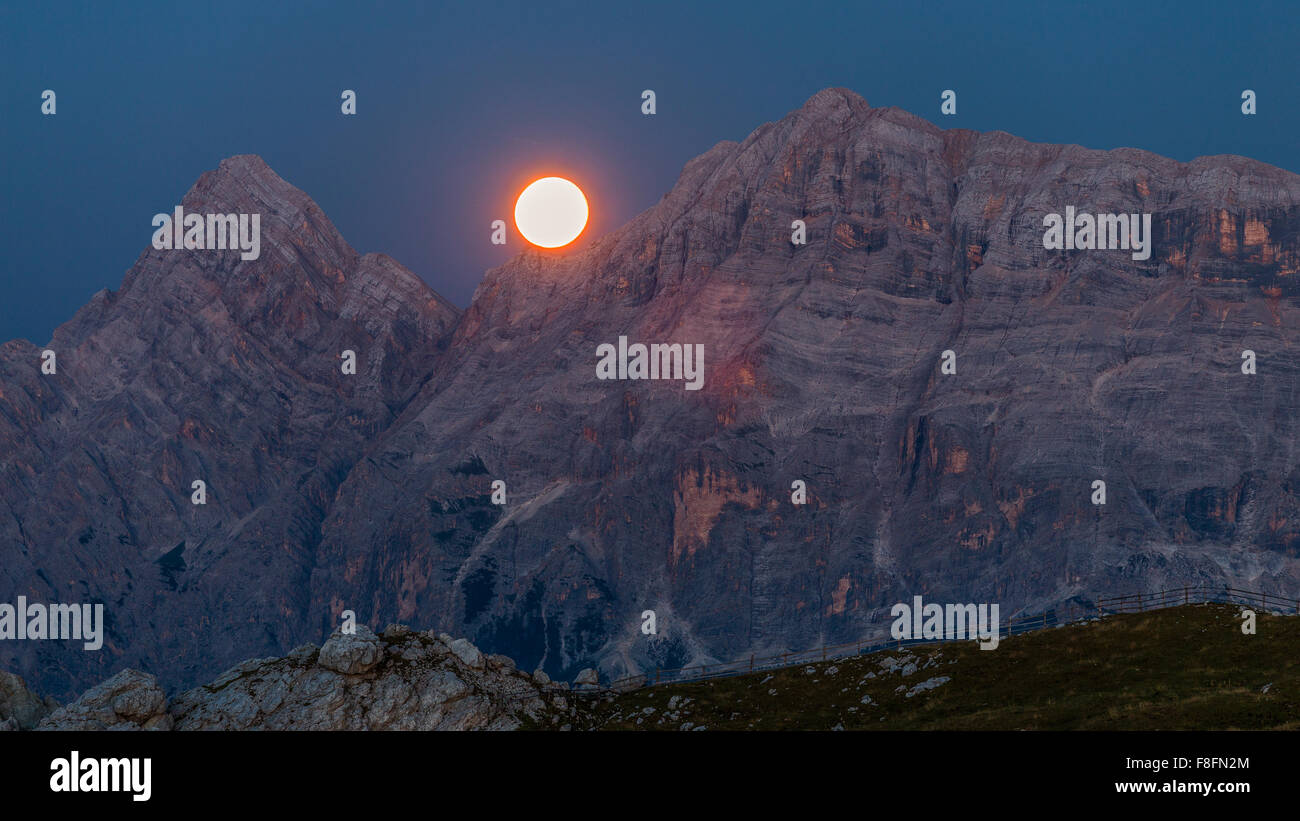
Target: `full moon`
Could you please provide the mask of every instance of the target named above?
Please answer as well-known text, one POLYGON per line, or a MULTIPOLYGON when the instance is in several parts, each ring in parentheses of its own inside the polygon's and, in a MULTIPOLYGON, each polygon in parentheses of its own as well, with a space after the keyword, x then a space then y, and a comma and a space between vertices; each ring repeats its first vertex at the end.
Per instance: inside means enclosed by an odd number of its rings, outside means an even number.
POLYGON ((571 181, 560 177, 546 177, 537 180, 528 185, 519 196, 514 213, 516 226, 523 237, 532 244, 547 248, 557 248, 568 244, 577 238, 586 226, 589 214, 588 203, 581 189, 571 181))

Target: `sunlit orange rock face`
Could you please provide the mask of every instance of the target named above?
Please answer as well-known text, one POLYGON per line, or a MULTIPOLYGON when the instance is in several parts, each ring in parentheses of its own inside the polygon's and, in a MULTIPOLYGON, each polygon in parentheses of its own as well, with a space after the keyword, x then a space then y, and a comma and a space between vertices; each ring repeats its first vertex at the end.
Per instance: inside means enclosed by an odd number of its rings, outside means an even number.
POLYGON ((234 662, 323 640, 345 608, 376 627, 397 620, 469 637, 480 647, 567 679, 587 665, 609 674, 851 641, 888 620, 889 607, 920 593, 933 602, 999 602, 1004 617, 1107 594, 1215 582, 1300 596, 1300 456, 1296 455, 1300 177, 1239 157, 1180 163, 1147 153, 1032 144, 1003 133, 945 131, 897 109, 875 109, 851 92, 830 88, 740 143, 724 142, 689 163, 664 200, 614 232, 568 254, 529 252, 488 273, 463 316, 388 257, 355 254, 312 203, 254 159, 234 159, 196 185, 184 207, 238 212, 246 197, 281 218, 265 218, 259 261, 143 255, 117 293, 99 295, 55 336, 61 376, 39 376, 39 347, 13 342, 0 349, 0 436, 8 561, 0 564, 0 598, 77 596, 110 601, 115 656, 0 647, 2 664, 56 693, 128 662, 178 683, 209 679, 234 662), (1149 261, 1119 251, 1045 252, 1042 217, 1069 205, 1089 213, 1151 213, 1154 238, 1149 261), (596 347, 619 339, 704 345, 704 383, 596 380, 596 347), (204 477, 211 490, 207 507, 189 505, 189 481, 204 477), (338 375, 341 349, 358 351, 358 375, 338 375), (806 221, 808 244, 791 245, 791 221, 806 221), (658 635, 640 633, 642 611, 656 610, 658 635), (1240 372, 1244 349, 1257 353, 1258 374, 1240 372), (939 373, 944 350, 956 352, 957 374, 939 373), (1095 479, 1107 482, 1106 506, 1090 502, 1095 479), (808 505, 791 504, 794 481, 807 483, 808 505), (490 502, 495 480, 505 481, 507 504, 490 502))
POLYGON ((713 527, 725 507, 732 504, 747 508, 756 508, 761 498, 757 489, 741 488, 735 477, 724 473, 715 473, 707 467, 703 474, 694 469, 688 469, 679 477, 674 496, 674 534, 670 557, 670 568, 693 558, 696 551, 708 546, 713 527))

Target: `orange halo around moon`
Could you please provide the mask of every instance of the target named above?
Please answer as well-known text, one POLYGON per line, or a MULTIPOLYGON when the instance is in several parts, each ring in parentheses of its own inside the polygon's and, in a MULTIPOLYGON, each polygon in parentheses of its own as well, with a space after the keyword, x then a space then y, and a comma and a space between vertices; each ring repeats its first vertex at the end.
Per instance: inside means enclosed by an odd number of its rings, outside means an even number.
POLYGON ((579 187, 567 179, 552 176, 539 179, 529 184, 519 195, 514 212, 516 228, 529 243, 546 248, 558 248, 573 242, 583 231, 588 221, 589 211, 587 200, 579 187))

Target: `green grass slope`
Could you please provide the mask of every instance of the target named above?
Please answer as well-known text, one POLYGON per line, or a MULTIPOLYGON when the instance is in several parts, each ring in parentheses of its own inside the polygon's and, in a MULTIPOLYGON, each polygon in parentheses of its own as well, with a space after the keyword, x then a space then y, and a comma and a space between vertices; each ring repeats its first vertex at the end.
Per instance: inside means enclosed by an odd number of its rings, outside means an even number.
POLYGON ((1003 640, 996 650, 981 651, 973 641, 928 645, 710 681, 651 687, 617 695, 586 698, 575 729, 634 730, 1003 730, 1300 729, 1300 617, 1258 615, 1256 635, 1243 635, 1239 606, 1193 605, 1103 619, 1028 633, 1003 640))

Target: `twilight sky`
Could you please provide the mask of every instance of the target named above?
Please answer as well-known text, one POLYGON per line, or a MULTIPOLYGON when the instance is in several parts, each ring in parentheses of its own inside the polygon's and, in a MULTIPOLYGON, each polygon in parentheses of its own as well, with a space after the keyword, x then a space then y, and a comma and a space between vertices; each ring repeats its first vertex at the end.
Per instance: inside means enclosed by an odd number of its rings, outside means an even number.
POLYGON ((580 242, 616 228, 668 192, 684 163, 723 139, 738 140, 829 86, 850 87, 876 106, 896 105, 944 126, 1006 131, 1035 141, 1146 149, 1184 161, 1206 154, 1240 154, 1300 172, 1300 8, 1294 2, 1094 2, 1069 5, 1036 2, 844 3, 484 3, 273 3, 23 3, 0 0, 0 242, 0 341, 23 336, 40 345, 99 288, 115 288, 152 236, 151 217, 171 209, 199 175, 232 154, 255 153, 317 202, 357 251, 389 253, 463 308, 484 272, 522 248, 514 230, 506 247, 490 245, 490 221, 510 218, 514 195, 533 177, 559 173, 580 183, 592 205, 592 222, 580 242), (958 91, 958 115, 939 116, 940 92, 958 91), (642 116, 640 93, 649 87, 659 95, 656 116, 642 116), (340 92, 358 92, 357 117, 340 115, 340 92), (1241 116, 1240 92, 1256 90, 1259 114, 1241 116), (41 92, 57 92, 58 114, 40 114, 41 92))

